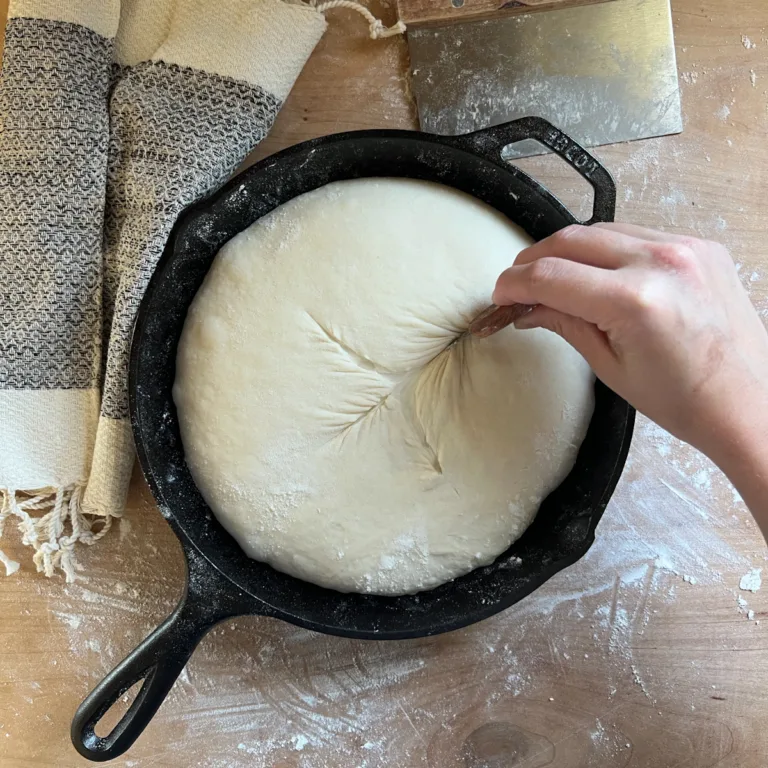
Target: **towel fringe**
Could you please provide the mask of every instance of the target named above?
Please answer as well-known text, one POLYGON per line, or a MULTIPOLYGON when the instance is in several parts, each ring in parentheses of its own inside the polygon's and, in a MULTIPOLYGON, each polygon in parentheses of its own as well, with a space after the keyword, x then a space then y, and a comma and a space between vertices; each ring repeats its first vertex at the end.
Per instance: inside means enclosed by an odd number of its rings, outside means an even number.
MULTIPOLYGON (((38 571, 51 578, 58 568, 63 572, 68 583, 74 582, 77 577, 76 573, 80 568, 75 555, 75 544, 92 545, 106 534, 111 527, 114 516, 95 514, 83 510, 82 500, 85 488, 82 484, 70 486, 29 491, 24 491, 8 488, 0 488, 0 539, 6 521, 12 516, 18 519, 17 526, 22 536, 22 543, 34 549, 33 561, 38 571)), ((15 573, 21 565, 0 550, 0 562, 4 565, 7 576, 15 573)))

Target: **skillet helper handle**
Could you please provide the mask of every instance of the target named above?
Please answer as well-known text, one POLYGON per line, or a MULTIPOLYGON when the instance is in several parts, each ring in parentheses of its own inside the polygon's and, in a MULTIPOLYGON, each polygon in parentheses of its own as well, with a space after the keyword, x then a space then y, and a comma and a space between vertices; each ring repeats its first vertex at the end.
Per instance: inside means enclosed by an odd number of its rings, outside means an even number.
POLYGON ((71 724, 71 739, 75 748, 83 757, 96 762, 109 761, 121 755, 132 746, 146 728, 161 705, 201 639, 218 622, 240 613, 224 590, 214 588, 216 580, 209 570, 188 553, 188 578, 185 593, 173 613, 95 687, 78 708, 71 724), (143 680, 142 686, 125 714, 108 735, 100 736, 95 733, 95 728, 111 707, 133 686, 143 680), (206 594, 198 594, 193 585, 200 582, 203 576, 208 576, 206 594))
POLYGON ((528 139, 534 139, 554 152, 579 173, 592 187, 594 191, 593 213, 590 219, 582 223, 587 226, 599 222, 614 222, 616 203, 616 189, 614 180, 606 168, 593 156, 567 135, 543 118, 537 117, 525 117, 514 121, 467 134, 461 138, 468 143, 473 151, 496 162, 500 162, 502 149, 511 144, 528 139))

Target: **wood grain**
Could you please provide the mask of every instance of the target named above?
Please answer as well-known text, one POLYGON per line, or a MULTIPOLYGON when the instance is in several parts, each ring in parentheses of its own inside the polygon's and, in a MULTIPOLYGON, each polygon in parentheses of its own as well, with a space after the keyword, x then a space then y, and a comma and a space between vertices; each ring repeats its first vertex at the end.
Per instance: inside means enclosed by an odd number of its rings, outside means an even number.
POLYGON ((408 26, 437 25, 483 20, 504 16, 537 11, 552 11, 603 2, 608 2, 612 0, 397 0, 398 18, 408 26))
MULTIPOLYGON (((600 527, 591 554, 512 609, 483 623, 445 636, 392 643, 353 641, 319 635, 268 619, 242 616, 209 633, 141 741, 114 765, 123 768, 543 768, 764 768, 768 751, 768 588, 754 594, 739 592, 738 580, 750 567, 766 567, 766 547, 745 509, 719 474, 698 455, 641 420, 626 473, 600 527)), ((768 183, 768 7, 764 0, 677 0, 673 3, 686 128, 680 136, 603 148, 596 152, 618 180, 619 219, 720 240, 730 247, 758 310, 768 316, 768 260, 764 198, 768 183)), ((124 522, 106 539, 82 555, 88 578, 70 586, 34 574, 17 539, 2 544, 24 567, 14 579, 0 580, 0 765, 4 768, 71 768, 88 765, 68 745, 70 715, 87 691, 169 612, 182 590, 184 567, 179 546, 136 473, 124 522)), ((408 93, 404 41, 370 42, 356 13, 340 10, 329 12, 330 28, 300 77, 272 132, 250 161, 312 136, 355 128, 415 128, 415 112, 408 93)), ((533 158, 519 163, 554 189, 576 209, 584 206, 582 182, 556 158, 533 158)), ((393 10, 372 5, 391 24, 393 10)))

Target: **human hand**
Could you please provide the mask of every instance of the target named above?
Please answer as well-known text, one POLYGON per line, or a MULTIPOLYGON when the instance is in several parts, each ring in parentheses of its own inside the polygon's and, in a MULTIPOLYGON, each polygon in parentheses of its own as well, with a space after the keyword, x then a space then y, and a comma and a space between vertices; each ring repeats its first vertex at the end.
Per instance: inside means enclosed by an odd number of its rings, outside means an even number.
POLYGON ((599 224, 591 227, 571 226, 521 252, 514 264, 499 277, 492 301, 499 305, 519 303, 538 306, 514 324, 519 328, 542 327, 559 334, 584 356, 600 379, 638 409, 672 433, 702 450, 722 466, 737 460, 738 446, 756 440, 765 443, 768 405, 768 334, 741 284, 728 251, 718 244, 622 224, 599 224), (763 421, 755 436, 755 421, 763 421))

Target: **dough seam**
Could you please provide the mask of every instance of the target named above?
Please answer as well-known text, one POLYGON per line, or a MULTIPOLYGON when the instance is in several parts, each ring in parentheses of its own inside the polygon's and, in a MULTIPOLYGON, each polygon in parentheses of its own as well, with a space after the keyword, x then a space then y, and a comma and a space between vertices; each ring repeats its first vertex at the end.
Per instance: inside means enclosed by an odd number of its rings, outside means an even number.
POLYGON ((376 363, 369 358, 353 349, 338 336, 311 314, 307 312, 307 316, 312 320, 328 341, 338 346, 349 358, 356 365, 366 371, 372 371, 382 376, 385 374, 395 374, 395 372, 387 368, 376 363))

